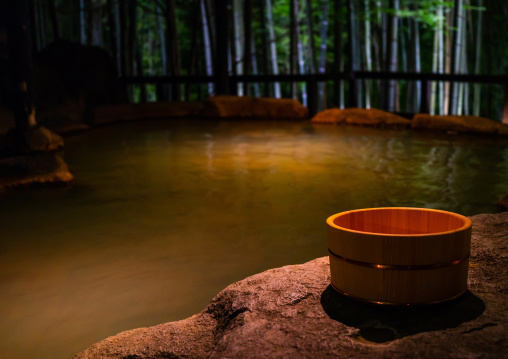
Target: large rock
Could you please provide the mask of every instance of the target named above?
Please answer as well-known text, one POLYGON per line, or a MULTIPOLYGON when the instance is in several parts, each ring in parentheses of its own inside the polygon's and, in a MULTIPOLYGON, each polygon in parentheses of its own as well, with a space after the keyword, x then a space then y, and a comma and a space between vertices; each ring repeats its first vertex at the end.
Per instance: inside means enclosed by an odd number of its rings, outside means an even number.
POLYGON ((73 180, 73 176, 70 172, 66 163, 58 152, 53 151, 51 152, 39 152, 31 154, 16 156, 0 159, 0 189, 10 187, 23 185, 46 184, 59 184, 71 182, 73 180))
POLYGON ((57 150, 63 148, 64 144, 63 140, 61 136, 53 132, 42 126, 34 126, 27 129, 24 134, 28 151, 52 151, 57 150))
POLYGON ((215 117, 226 118, 230 117, 239 118, 283 119, 307 119, 309 110, 297 101, 292 99, 283 99, 265 98, 229 96, 213 96, 205 101, 203 110, 201 115, 207 117, 215 117))
POLYGON ((471 116, 445 115, 416 114, 412 121, 412 127, 416 129, 427 129, 454 132, 466 132, 486 134, 508 135, 508 126, 483 117, 471 116))
POLYGON ((302 265, 292 265, 266 271, 231 285, 218 294, 204 311, 185 320, 163 324, 153 327, 130 330, 108 338, 77 354, 76 358, 325 358, 506 358, 508 351, 508 213, 472 216, 473 228, 468 292, 458 300, 440 305, 411 308, 376 307, 346 299, 331 289, 328 258, 322 257, 302 265))
POLYGON ((391 113, 376 109, 349 108, 347 109, 332 108, 323 111, 317 114, 312 118, 312 122, 317 123, 325 123, 338 124, 343 123, 355 125, 391 127, 407 127, 411 125, 411 121, 402 117, 391 113))
POLYGON ((0 136, 6 134, 7 132, 15 127, 15 123, 14 116, 12 111, 5 107, 0 105, 0 136))
POLYGON ((40 111, 37 111, 37 122, 43 124, 48 127, 54 132, 61 134, 85 130, 89 128, 88 123, 87 125, 90 110, 86 108, 85 102, 81 100, 75 101, 71 99, 66 99, 60 104, 53 106, 47 107, 40 111))
POLYGON ((83 123, 88 115, 90 107, 127 101, 125 88, 120 82, 118 78, 115 64, 112 58, 106 50, 95 46, 87 46, 64 40, 59 40, 49 45, 38 53, 35 58, 35 74, 34 89, 39 122, 50 128, 61 128, 71 125, 75 125, 83 123))
POLYGON ((499 211, 508 211, 508 193, 507 193, 499 199, 497 203, 497 208, 498 206, 499 211))
POLYGON ((192 101, 187 102, 159 102, 137 103, 132 103, 98 106, 93 109, 91 119, 94 124, 101 124, 122 121, 128 121, 142 119, 171 118, 180 117, 189 117, 198 116, 202 110, 203 106, 203 102, 192 101))

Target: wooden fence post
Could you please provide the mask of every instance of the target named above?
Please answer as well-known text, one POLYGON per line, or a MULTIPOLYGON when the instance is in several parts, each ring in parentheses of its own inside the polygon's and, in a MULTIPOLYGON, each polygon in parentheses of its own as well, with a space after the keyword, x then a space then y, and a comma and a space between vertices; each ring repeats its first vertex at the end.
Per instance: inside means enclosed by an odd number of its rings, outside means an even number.
POLYGON ((508 84, 505 84, 504 90, 504 105, 502 122, 503 124, 507 124, 508 126, 508 84))
POLYGON ((421 105, 420 112, 422 113, 426 113, 426 114, 430 113, 429 98, 429 85, 430 81, 426 80, 422 80, 421 83, 422 83, 421 96, 421 102, 420 100, 421 105))
POLYGON ((316 76, 311 76, 309 80, 307 82, 307 95, 308 101, 309 117, 313 117, 316 113, 317 112, 318 96, 318 90, 317 81, 315 77, 316 76))

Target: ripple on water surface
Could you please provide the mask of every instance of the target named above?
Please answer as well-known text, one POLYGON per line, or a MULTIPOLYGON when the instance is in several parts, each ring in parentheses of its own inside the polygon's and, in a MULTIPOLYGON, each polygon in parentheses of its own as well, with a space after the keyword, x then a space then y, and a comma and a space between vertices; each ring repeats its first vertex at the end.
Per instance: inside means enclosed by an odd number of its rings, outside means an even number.
POLYGON ((76 178, 75 186, 63 189, 19 189, 1 193, 0 205, 1 246, 0 259, 0 348, 8 358, 67 358, 98 340, 123 330, 185 318, 203 309, 214 295, 228 284, 269 268, 304 262, 326 254, 325 220, 329 215, 348 209, 387 206, 416 206, 449 210, 468 215, 495 211, 496 200, 508 190, 508 153, 507 140, 352 127, 312 125, 308 123, 274 122, 240 122, 188 121, 135 123, 102 128, 66 138, 66 159, 76 178))

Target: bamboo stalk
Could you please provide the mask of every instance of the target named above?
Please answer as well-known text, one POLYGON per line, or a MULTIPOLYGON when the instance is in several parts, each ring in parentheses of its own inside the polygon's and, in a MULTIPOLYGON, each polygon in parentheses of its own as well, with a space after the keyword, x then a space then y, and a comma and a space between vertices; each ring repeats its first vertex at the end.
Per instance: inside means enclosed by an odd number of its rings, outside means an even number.
MULTIPOLYGON (((453 68, 455 74, 460 72, 461 59, 463 42, 463 37, 461 33, 462 29, 463 15, 463 0, 456 0, 457 5, 457 15, 456 24, 457 32, 455 36, 455 55, 453 63, 453 68)), ((451 114, 457 114, 458 107, 459 91, 459 85, 456 81, 453 85, 453 89, 451 101, 451 114)))
MULTIPOLYGON (((252 73, 255 75, 259 74, 258 73, 258 67, 257 63, 255 47, 254 36, 252 32, 251 33, 251 43, 250 41, 251 47, 251 52, 252 60, 251 58, 252 68, 252 73)), ((260 97, 260 90, 259 85, 257 82, 253 84, 255 97, 260 97)))
MULTIPOLYGON (((329 6, 327 1, 323 3, 323 8, 321 32, 320 58, 319 67, 319 73, 326 73, 326 56, 327 44, 326 42, 327 38, 328 20, 328 16, 329 6)), ((318 109, 323 111, 326 107, 326 96, 325 91, 326 87, 324 82, 320 82, 318 85, 319 101, 319 105, 318 109)))
MULTIPOLYGON (((397 70, 398 41, 398 17, 395 13, 392 17, 391 25, 390 48, 389 71, 392 72, 396 72, 397 70)), ((394 112, 395 108, 396 97, 395 97, 397 82, 394 80, 389 80, 388 99, 388 111, 394 112)), ((396 12, 399 8, 399 0, 393 0, 393 8, 396 12)))
MULTIPOLYGON (((299 20, 299 6, 297 0, 292 0, 294 7, 295 27, 296 37, 297 51, 299 74, 305 74, 305 63, 303 53, 303 46, 300 34, 300 28, 298 18, 299 20)), ((308 106, 307 91, 307 87, 305 82, 301 82, 301 90, 302 102, 303 106, 308 106)))
POLYGON ((80 22, 80 36, 81 44, 87 44, 86 28, 85 11, 85 0, 81 0, 79 1, 80 5, 80 18, 79 16, 80 22))
MULTIPOLYGON (((443 5, 438 5, 437 9, 438 23, 438 27, 437 31, 438 35, 438 73, 442 74, 444 71, 444 62, 443 29, 443 5)), ((444 83, 441 81, 439 81, 438 107, 438 112, 441 116, 444 112, 444 83)))
MULTIPOLYGON (((434 48, 433 52, 432 71, 434 74, 437 70, 438 63, 438 32, 437 29, 434 33, 434 48)), ((431 84, 431 93, 429 107, 429 111, 431 115, 435 115, 435 108, 436 96, 437 96, 436 92, 437 86, 436 81, 432 81, 431 84)))
MULTIPOLYGON (((370 21, 370 17, 369 0, 364 0, 365 16, 364 24, 365 34, 365 51, 366 71, 372 71, 371 43, 370 40, 371 36, 370 21)), ((370 94, 371 80, 365 80, 365 108, 369 110, 371 106, 370 99, 370 94)))
MULTIPOLYGON (((415 73, 421 73, 421 65, 420 46, 419 23, 413 19, 414 29, 414 34, 415 68, 415 73)), ((416 85, 415 98, 415 111, 421 111, 421 82, 416 80, 415 87, 416 85)))
MULTIPOLYGON (((272 14, 271 4, 271 0, 266 0, 266 13, 268 26, 269 30, 269 34, 270 50, 272 62, 272 74, 277 75, 278 73, 277 53, 276 49, 274 29, 272 14)), ((279 82, 274 82, 274 98, 281 98, 281 91, 279 82)))
MULTIPOLYGON (((209 76, 213 75, 212 52, 211 53, 210 34, 208 20, 206 14, 206 12, 204 0, 200 1, 201 14, 203 29, 203 38, 205 54, 206 70, 206 74, 209 76)), ((211 97, 214 93, 214 88, 213 83, 208 83, 208 93, 211 97)))
MULTIPOLYGON (((244 23, 242 17, 241 0, 233 0, 233 13, 234 31, 235 53, 236 75, 242 75, 243 73, 243 43, 242 38, 244 37, 243 34, 242 24, 244 23)), ((243 83, 238 83, 236 91, 238 96, 244 96, 243 83)))
MULTIPOLYGON (((480 72, 482 41, 482 35, 481 31, 482 27, 482 11, 478 11, 477 19, 476 36, 476 42, 475 47, 476 45, 475 62, 475 74, 479 74, 480 72)), ((474 87, 473 113, 473 115, 478 116, 480 115, 480 106, 481 92, 481 88, 480 84, 475 84, 474 87)), ((483 0, 478 0, 478 6, 481 7, 483 6, 483 0)))

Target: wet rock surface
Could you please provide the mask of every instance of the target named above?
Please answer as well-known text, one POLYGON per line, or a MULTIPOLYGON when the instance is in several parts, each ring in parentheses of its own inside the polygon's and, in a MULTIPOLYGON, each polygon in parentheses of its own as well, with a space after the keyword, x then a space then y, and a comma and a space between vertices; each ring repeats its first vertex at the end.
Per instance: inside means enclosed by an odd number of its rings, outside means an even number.
POLYGON ((321 112, 315 115, 312 119, 312 123, 325 123, 340 124, 342 123, 354 125, 387 127, 408 127, 411 125, 411 121, 402 117, 391 113, 376 109, 349 108, 347 109, 332 108, 321 112))
POLYGON ((0 159, 0 189, 4 188, 24 185, 45 184, 61 184, 71 182, 74 178, 70 171, 61 154, 56 151, 50 152, 41 152, 15 156, 0 159))
POLYGON ((9 187, 46 184, 61 184, 71 182, 74 178, 63 158, 63 152, 64 142, 61 136, 42 126, 30 126, 21 133, 12 130, 0 139, 0 189, 9 187))
POLYGON ((63 148, 64 144, 63 140, 61 136, 53 132, 42 126, 32 127, 26 130, 24 134, 27 148, 29 152, 36 151, 54 151, 63 148))
POLYGON ((499 199, 497 203, 497 208, 498 206, 499 211, 508 211, 508 193, 507 193, 499 199))
POLYGON ((309 110, 297 101, 292 99, 281 99, 231 96, 214 96, 209 98, 204 102, 204 106, 200 116, 208 117, 229 118, 227 117, 244 118, 282 119, 307 119, 309 110))
POLYGON ((108 338, 77 354, 75 358, 289 358, 505 358, 508 351, 508 213, 473 215, 473 229, 468 292, 457 300, 433 306, 404 308, 396 307, 378 307, 357 302, 341 296, 330 287, 328 257, 319 258, 301 265, 292 265, 274 269, 252 276, 229 286, 218 294, 204 311, 185 320, 163 324, 153 327, 130 330, 108 338))
POLYGON ((484 117, 470 116, 463 116, 449 115, 445 116, 424 114, 416 114, 412 121, 412 127, 416 129, 425 129, 456 132, 463 132, 496 135, 508 135, 508 126, 484 117))
POLYGON ((150 119, 190 117, 199 115, 203 107, 203 103, 196 101, 190 101, 186 102, 161 102, 139 103, 130 103, 114 105, 107 105, 95 107, 92 111, 92 120, 93 124, 103 124, 121 121, 129 121, 141 119, 150 119))

